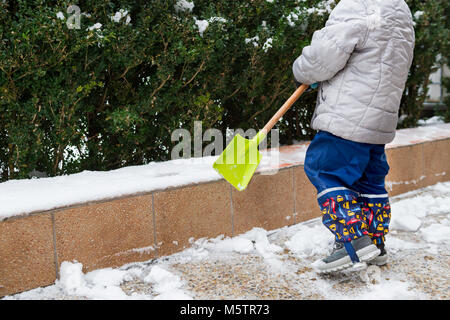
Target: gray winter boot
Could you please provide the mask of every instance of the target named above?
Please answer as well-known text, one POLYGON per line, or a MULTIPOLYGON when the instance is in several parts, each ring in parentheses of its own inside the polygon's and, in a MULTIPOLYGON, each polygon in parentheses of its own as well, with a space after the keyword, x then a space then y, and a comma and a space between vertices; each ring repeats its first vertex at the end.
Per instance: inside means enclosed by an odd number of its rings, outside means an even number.
POLYGON ((350 268, 357 262, 367 262, 379 256, 381 252, 372 242, 369 236, 366 235, 362 237, 351 241, 351 245, 356 253, 356 257, 351 258, 349 254, 348 248, 345 247, 344 243, 336 242, 332 253, 326 258, 318 260, 312 264, 314 270, 319 273, 328 273, 340 271, 350 268), (351 261, 356 259, 360 261, 351 261))
POLYGON ((388 260, 388 255, 384 244, 382 244, 377 245, 377 246, 380 251, 380 254, 373 259, 368 261, 367 263, 372 265, 381 266, 386 265, 388 260))

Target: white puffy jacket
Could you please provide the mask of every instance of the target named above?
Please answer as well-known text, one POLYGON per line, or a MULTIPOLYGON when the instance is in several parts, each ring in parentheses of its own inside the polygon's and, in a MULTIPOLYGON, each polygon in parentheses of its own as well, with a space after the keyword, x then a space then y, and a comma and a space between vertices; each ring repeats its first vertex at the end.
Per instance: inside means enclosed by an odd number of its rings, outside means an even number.
POLYGON ((314 33, 311 45, 304 48, 302 54, 294 63, 293 68, 294 76, 298 82, 308 84, 320 82, 317 106, 312 121, 313 129, 326 131, 343 138, 358 142, 376 144, 386 144, 394 140, 398 119, 398 110, 413 57, 415 38, 412 16, 410 10, 404 0, 341 0, 332 12, 324 28, 314 33))

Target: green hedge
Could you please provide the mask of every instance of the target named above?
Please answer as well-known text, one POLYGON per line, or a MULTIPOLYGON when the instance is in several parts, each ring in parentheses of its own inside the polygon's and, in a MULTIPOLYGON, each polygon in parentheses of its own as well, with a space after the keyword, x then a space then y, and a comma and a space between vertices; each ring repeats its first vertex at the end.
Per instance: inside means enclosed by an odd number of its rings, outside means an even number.
MULTIPOLYGON (((194 0, 193 11, 176 9, 177 0, 145 1, 73 1, 81 10, 80 29, 69 29, 66 23, 72 14, 67 13, 68 3, 64 1, 23 0, 9 1, 0 2, 0 180, 26 178, 35 170, 52 176, 90 170, 107 170, 169 159, 172 147, 171 134, 177 127, 193 131, 194 121, 203 121, 203 128, 216 128, 224 132, 229 128, 260 129, 293 91, 291 68, 292 62, 309 42, 313 32, 323 26, 328 12, 323 6, 334 1, 304 0, 253 0, 216 1, 194 0), (118 22, 110 18, 121 10, 128 13, 118 22), (198 30, 208 22, 206 30, 198 30)), ((400 113, 408 115, 406 124, 414 125, 424 97, 427 77, 432 71, 432 62, 448 39, 447 19, 444 10, 448 9, 448 0, 408 1, 414 12, 420 10, 425 12, 417 21, 418 43, 414 65, 400 113)), ((310 139, 314 134, 309 125, 316 98, 316 93, 307 93, 279 123, 281 143, 310 139)))
MULTIPOLYGON (((443 117, 446 122, 450 122, 450 77, 446 77, 444 80, 444 86, 448 95, 447 96, 444 101, 445 104, 447 108, 442 114, 443 117)), ((447 37, 448 38, 444 39, 442 52, 443 54, 443 58, 442 63, 446 64, 449 68, 450 66, 450 39, 447 37)), ((447 17, 445 24, 445 28, 447 31, 450 30, 450 21, 448 18, 450 15, 450 5, 446 5, 444 16, 447 17)))
POLYGON ((445 0, 406 0, 413 14, 416 25, 416 42, 413 65, 410 70, 410 74, 400 108, 400 114, 405 116, 404 120, 398 127, 411 127, 416 126, 421 114, 423 104, 427 98, 429 81, 430 75, 437 70, 436 65, 440 62, 445 62, 445 60, 437 61, 439 54, 443 57, 448 56, 450 37, 450 28, 448 18, 450 7, 450 2, 445 0))

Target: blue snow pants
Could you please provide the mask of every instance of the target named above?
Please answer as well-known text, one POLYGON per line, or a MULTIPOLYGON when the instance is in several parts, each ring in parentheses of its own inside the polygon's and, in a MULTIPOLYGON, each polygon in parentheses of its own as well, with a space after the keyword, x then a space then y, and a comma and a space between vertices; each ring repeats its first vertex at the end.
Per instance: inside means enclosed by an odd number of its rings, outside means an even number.
POLYGON ((318 202, 323 214, 322 219, 323 223, 335 236, 337 241, 345 244, 364 235, 369 235, 375 245, 384 243, 385 237, 389 230, 391 212, 388 194, 385 187, 385 178, 390 169, 385 155, 385 145, 379 145, 353 142, 321 130, 315 137, 307 150, 305 162, 305 172, 312 184, 316 187, 318 194, 318 202))

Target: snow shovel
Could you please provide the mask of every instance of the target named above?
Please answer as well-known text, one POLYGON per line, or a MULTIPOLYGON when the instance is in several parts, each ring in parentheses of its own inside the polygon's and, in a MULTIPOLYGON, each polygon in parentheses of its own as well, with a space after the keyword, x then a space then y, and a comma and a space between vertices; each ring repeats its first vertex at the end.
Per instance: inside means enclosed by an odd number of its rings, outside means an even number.
POLYGON ((279 110, 261 131, 251 140, 245 139, 241 135, 237 134, 230 143, 214 164, 213 167, 219 174, 239 191, 242 191, 246 189, 262 159, 262 155, 258 149, 259 144, 265 139, 268 133, 283 116, 308 88, 308 85, 301 85, 279 110))

